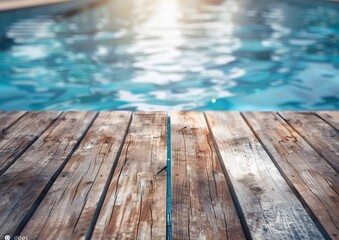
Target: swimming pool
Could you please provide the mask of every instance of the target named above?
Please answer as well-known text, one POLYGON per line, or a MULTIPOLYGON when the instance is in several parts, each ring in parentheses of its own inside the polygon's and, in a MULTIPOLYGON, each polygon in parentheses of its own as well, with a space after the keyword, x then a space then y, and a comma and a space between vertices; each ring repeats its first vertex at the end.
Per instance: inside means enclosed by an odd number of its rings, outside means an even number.
POLYGON ((0 39, 0 110, 109 110, 114 109, 155 110, 294 110, 339 109, 339 3, 301 0, 211 0, 207 1, 193 0, 129 0, 123 1, 111 0, 105 4, 73 14, 61 16, 37 16, 16 21, 9 26, 1 26, 2 32, 0 39))

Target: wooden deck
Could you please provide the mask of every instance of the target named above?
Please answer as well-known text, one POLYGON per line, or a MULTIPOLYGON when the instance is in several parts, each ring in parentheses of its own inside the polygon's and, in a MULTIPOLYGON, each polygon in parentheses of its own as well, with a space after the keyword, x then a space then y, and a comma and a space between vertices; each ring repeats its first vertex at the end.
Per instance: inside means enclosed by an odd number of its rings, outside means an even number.
POLYGON ((24 236, 30 239, 167 239, 199 239, 339 239, 339 112, 178 112, 168 114, 164 112, 114 112, 0 112, 0 240, 6 235, 15 236, 24 236), (171 191, 167 192, 167 172, 171 172, 171 191), (171 166, 167 166, 167 156, 171 156, 171 166), (166 203, 169 192, 172 198, 166 203))

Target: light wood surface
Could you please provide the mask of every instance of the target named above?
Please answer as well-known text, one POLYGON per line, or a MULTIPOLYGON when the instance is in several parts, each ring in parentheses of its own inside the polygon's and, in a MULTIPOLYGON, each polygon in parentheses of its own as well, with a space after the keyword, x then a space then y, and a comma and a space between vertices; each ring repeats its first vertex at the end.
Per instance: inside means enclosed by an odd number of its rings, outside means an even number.
MULTIPOLYGON (((6 131, 1 132, 0 153, 0 175, 25 151, 26 151, 29 146, 36 141, 45 130, 50 126, 52 122, 56 120, 60 114, 60 112, 32 112, 25 115, 13 124, 11 120, 10 124, 4 124, 6 131)), ((9 113, 7 117, 13 117, 9 113)), ((13 118, 9 119, 13 120, 13 118)))
MULTIPOLYGON (((36 202, 45 195, 46 188, 50 182, 56 175, 61 167, 72 152, 78 141, 89 125, 95 114, 82 112, 77 113, 73 112, 69 112, 61 115, 54 124, 52 124, 32 146, 0 177, 0 187, 1 191, 0 198, 0 233, 4 233, 12 235, 19 228, 21 223, 25 220, 36 207, 36 202)), ((40 117, 47 120, 58 115, 57 113, 49 113, 50 118, 47 117, 48 113, 46 113, 42 116, 36 115, 35 116, 29 115, 24 120, 28 123, 30 123, 27 118, 29 116, 40 121, 40 117)), ((36 128, 30 129, 29 125, 25 125, 27 130, 41 132, 36 128)), ((40 122, 41 126, 45 125, 40 122)))
POLYGON ((166 235, 166 159, 167 137, 167 114, 163 112, 141 113, 136 112, 133 116, 132 122, 121 154, 107 193, 105 200, 93 233, 92 239, 165 239, 166 235))
POLYGON ((21 234, 29 239, 84 239, 90 226, 99 201, 102 195, 105 184, 112 170, 112 166, 116 160, 120 147, 123 143, 129 120, 132 115, 128 112, 101 112, 78 147, 63 169, 51 188, 30 220, 21 234))
POLYGON ((281 117, 286 120, 294 130, 298 132, 308 143, 310 145, 333 167, 336 172, 339 172, 339 137, 338 130, 333 127, 327 123, 322 120, 318 115, 314 113, 286 112, 280 112, 281 117))
POLYGON ((276 113, 261 113, 246 113, 244 114, 248 122, 256 133, 258 137, 269 153, 289 184, 298 194, 301 198, 302 202, 311 210, 311 214, 324 229, 332 238, 339 238, 339 177, 337 172, 288 124, 276 113))
POLYGON ((133 112, 123 111, 101 112, 0 112, 0 240, 8 233, 11 237, 19 235, 34 239, 164 239, 168 237, 181 239, 339 239, 339 218, 338 139, 339 115, 337 111, 312 112, 174 112, 170 114, 170 125, 166 112, 133 112), (172 223, 166 213, 166 205, 172 213, 172 223), (167 179, 172 179, 172 188, 167 190, 167 179), (167 166, 167 151, 171 157, 171 165, 167 166), (172 198, 167 199, 168 191, 172 191, 172 198), (172 228, 165 229, 170 222, 172 228), (167 176, 169 168, 173 173, 167 176))
POLYGON ((206 115, 220 153, 221 159, 226 169, 243 213, 252 236, 255 239, 321 239, 322 235, 304 208, 279 172, 277 168, 271 160, 242 117, 239 112, 208 112, 206 115))
POLYGON ((245 239, 243 231, 233 202, 223 172, 210 136, 210 134, 203 113, 194 112, 171 113, 172 160, 172 209, 173 239, 245 239))
POLYGON ((317 112, 318 115, 322 118, 328 123, 334 127, 335 129, 339 131, 339 111, 323 111, 321 112, 317 112))

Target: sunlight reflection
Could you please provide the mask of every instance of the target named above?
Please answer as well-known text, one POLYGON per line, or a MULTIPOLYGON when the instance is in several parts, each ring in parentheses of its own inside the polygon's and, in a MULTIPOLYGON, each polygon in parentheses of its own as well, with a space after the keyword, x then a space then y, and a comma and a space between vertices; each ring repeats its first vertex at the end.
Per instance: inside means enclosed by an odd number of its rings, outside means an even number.
MULTIPOLYGON (((224 87, 237 85, 232 79, 245 74, 245 70, 237 68, 230 68, 228 72, 220 69, 209 69, 209 66, 224 66, 237 60, 232 54, 241 46, 238 38, 233 35, 235 28, 233 16, 238 10, 238 5, 234 2, 222 2, 217 5, 207 5, 203 8, 198 8, 199 2, 191 1, 185 2, 178 0, 135 0, 136 4, 144 6, 145 2, 152 3, 152 8, 144 9, 141 21, 135 22, 135 30, 134 43, 127 51, 134 56, 133 66, 139 70, 134 75, 132 82, 139 84, 147 84, 169 86, 176 83, 184 84, 182 90, 170 89, 154 95, 156 101, 187 101, 184 99, 192 99, 192 94, 196 96, 196 101, 201 103, 208 99, 213 99, 213 96, 229 97, 233 95, 224 87), (207 79, 215 85, 209 92, 203 91, 203 86, 199 86, 195 90, 183 81, 193 74, 196 76, 194 80, 207 79), (204 51, 197 51, 197 49, 204 49, 214 45, 214 50, 208 54, 204 51), (203 37, 206 41, 201 41, 203 37)), ((141 16, 138 11, 137 16, 141 16)))
POLYGON ((159 26, 165 29, 168 28, 178 28, 178 17, 180 16, 178 6, 178 0, 154 0, 155 8, 153 11, 153 13, 150 17, 148 21, 146 22, 145 27, 152 28, 158 28, 159 26))
MULTIPOLYGON (((178 19, 180 18, 180 13, 177 0, 154 0, 152 11, 150 11, 146 20, 138 26, 135 44, 128 51, 142 57, 136 58, 134 65, 147 71, 140 73, 134 78, 133 82, 144 82, 160 84, 167 84, 172 81, 178 81, 184 78, 180 73, 165 74, 162 72, 169 72, 165 69, 180 69, 180 67, 171 65, 175 60, 181 56, 181 51, 177 48, 185 43, 184 38, 183 38, 178 19)), ((141 4, 145 1, 138 1, 138 4, 141 4)))

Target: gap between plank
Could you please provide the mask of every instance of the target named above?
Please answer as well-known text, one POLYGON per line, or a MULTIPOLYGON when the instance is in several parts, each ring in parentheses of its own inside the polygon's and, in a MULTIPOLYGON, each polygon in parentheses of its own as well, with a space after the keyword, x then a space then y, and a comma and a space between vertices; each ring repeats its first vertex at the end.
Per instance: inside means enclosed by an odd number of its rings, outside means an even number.
POLYGON ((339 131, 339 129, 337 129, 333 124, 332 126, 331 122, 328 121, 324 118, 317 112, 314 112, 315 116, 316 115, 325 122, 337 131, 339 131))
POLYGON ((16 123, 27 114, 29 113, 27 112, 25 112, 20 116, 18 118, 5 128, 3 129, 2 130, 0 134, 1 134, 1 135, 5 132, 16 123))
POLYGON ((90 240, 92 236, 94 230, 102 208, 111 182, 117 165, 127 136, 129 131, 130 127, 134 114, 132 113, 130 118, 119 148, 114 161, 113 165, 106 181, 105 185, 103 189, 97 205, 96 210, 91 221, 89 228, 85 237, 85 240, 90 240))
MULTIPOLYGON (((40 136, 48 130, 52 125, 53 124, 57 121, 62 114, 64 112, 60 112, 60 114, 53 120, 51 122, 41 133, 34 137, 28 145, 15 157, 14 157, 12 161, 8 164, 1 170, 0 171, 0 176, 4 173, 5 173, 7 169, 11 167, 28 149, 38 140, 40 136)), ((7 130, 10 127, 14 125, 17 121, 27 114, 27 112, 24 114, 15 121, 9 126, 5 129, 7 130)))
MULTIPOLYGON (((306 137, 305 137, 291 124, 278 112, 277 111, 277 115, 289 125, 304 141, 316 152, 319 156, 325 160, 328 165, 330 165, 330 166, 334 171, 338 173, 339 172, 336 168, 331 161, 328 160, 326 156, 321 153, 321 152, 316 149, 312 143, 308 141, 306 137)), ((327 123, 329 123, 325 121, 325 120, 320 117, 323 120, 327 123)), ((333 126, 329 124, 332 128, 333 126)), ((318 116, 320 115, 315 114, 318 116)), ((334 129, 336 130, 335 127, 334 129)))
POLYGON ((252 240, 253 239, 250 232, 249 228, 244 215, 241 208, 240 203, 236 195, 236 193, 226 168, 222 162, 221 160, 222 158, 220 154, 219 148, 214 137, 214 135, 211 128, 207 118, 205 111, 203 114, 208 127, 209 133, 211 137, 213 144, 215 148, 218 160, 219 161, 223 171, 230 193, 232 199, 238 216, 246 239, 248 240, 252 240))
POLYGON ((302 205, 313 221, 318 228, 320 232, 324 237, 326 239, 332 239, 325 229, 321 223, 316 217, 313 212, 298 191, 290 181, 282 169, 279 165, 275 160, 273 156, 269 151, 252 126, 242 112, 240 112, 240 114, 255 136, 263 148, 266 153, 277 168, 280 173, 297 198, 301 203, 302 205))
MULTIPOLYGON (((79 146, 82 141, 93 124, 97 117, 99 113, 96 113, 92 120, 84 132, 81 136, 77 141, 73 148, 67 156, 66 158, 60 167, 53 175, 45 187, 39 195, 38 197, 21 221, 16 230, 14 231, 13 236, 19 236, 22 231, 36 210, 39 206, 43 199, 46 195, 53 184, 73 154, 79 146)), ((57 119, 61 116, 59 114, 59 116, 57 119)))

